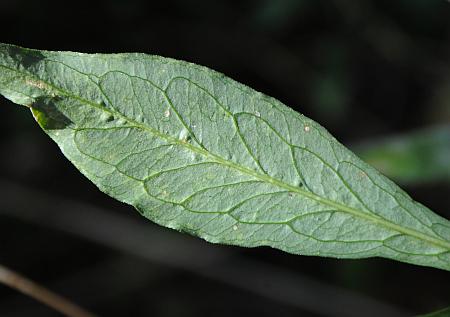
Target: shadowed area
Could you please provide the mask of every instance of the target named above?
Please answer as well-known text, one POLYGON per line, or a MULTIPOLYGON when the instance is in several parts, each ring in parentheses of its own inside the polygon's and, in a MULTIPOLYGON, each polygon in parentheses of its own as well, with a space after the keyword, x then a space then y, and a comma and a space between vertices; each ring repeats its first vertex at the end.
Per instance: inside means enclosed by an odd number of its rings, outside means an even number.
POLYGON ((58 108, 57 103, 64 102, 62 98, 58 97, 42 97, 36 99, 31 108, 33 115, 38 123, 43 129, 50 130, 60 130, 65 128, 72 124, 71 120, 64 115, 58 108))

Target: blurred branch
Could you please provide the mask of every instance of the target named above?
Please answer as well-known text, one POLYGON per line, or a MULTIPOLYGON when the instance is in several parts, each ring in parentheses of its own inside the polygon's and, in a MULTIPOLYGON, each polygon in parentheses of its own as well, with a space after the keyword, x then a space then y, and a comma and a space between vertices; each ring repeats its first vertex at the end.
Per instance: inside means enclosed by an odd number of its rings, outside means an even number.
POLYGON ((65 232, 129 254, 133 254, 154 263, 188 271, 203 277, 250 292, 268 299, 323 316, 360 316, 362 311, 367 316, 401 316, 406 315, 397 308, 351 291, 317 281, 301 274, 263 263, 242 258, 234 258, 229 247, 208 244, 200 239, 189 238, 176 232, 164 229, 150 223, 136 214, 123 215, 106 211, 90 205, 64 199, 26 188, 4 181, 0 181, 0 190, 4 196, 0 206, 0 215, 17 218, 21 220, 65 232), (324 293, 328 304, 323 304, 324 293), (201 256, 192 256, 199 253, 201 256), (33 201, 32 206, 28 201, 33 201))
POLYGON ((378 169, 383 173, 401 183, 406 184, 417 184, 421 183, 443 181, 450 182, 450 167, 449 163, 450 151, 450 126, 445 126, 421 130, 411 133, 402 135, 386 137, 355 146, 351 148, 364 160, 378 169))
POLYGON ((35 299, 40 302, 69 317, 94 317, 94 315, 86 311, 80 307, 70 302, 66 299, 41 286, 4 266, 0 265, 0 282, 35 299))

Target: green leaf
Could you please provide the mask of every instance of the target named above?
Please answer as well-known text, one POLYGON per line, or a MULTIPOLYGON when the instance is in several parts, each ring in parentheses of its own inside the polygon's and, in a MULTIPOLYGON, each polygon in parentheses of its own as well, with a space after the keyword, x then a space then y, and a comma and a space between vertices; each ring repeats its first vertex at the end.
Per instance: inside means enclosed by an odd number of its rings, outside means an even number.
POLYGON ((195 235, 211 242, 249 247, 269 246, 296 254, 349 258, 382 257, 450 270, 450 223, 413 200, 397 186, 350 152, 317 123, 297 113, 273 98, 268 97, 207 68, 176 60, 141 54, 121 54, 109 55, 29 50, 9 45, 0 45, 0 92, 14 102, 31 107, 34 117, 72 163, 104 192, 121 201, 134 206, 146 217, 159 224, 195 235))
POLYGON ((424 315, 418 316, 419 317, 450 317, 450 307, 443 309, 435 312, 424 315))
POLYGON ((450 182, 450 166, 449 162, 450 152, 450 126, 441 126, 422 130, 402 135, 388 137, 356 146, 352 148, 363 160, 374 166, 382 172, 395 180, 404 184, 414 184, 441 181, 450 182))

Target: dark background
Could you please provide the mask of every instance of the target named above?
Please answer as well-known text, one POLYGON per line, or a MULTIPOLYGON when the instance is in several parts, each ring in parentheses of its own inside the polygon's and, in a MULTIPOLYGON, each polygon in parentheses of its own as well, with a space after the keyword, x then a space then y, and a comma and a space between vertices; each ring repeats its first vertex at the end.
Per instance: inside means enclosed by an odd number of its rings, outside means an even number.
MULTIPOLYGON (((0 104, 2 122, 0 132, 0 262, 47 286, 101 316, 405 316, 428 312, 450 304, 450 277, 448 272, 381 259, 347 260, 294 256, 267 248, 249 249, 211 245, 201 240, 159 227, 140 217, 131 207, 123 205, 102 194, 61 155, 57 146, 43 133, 25 108, 16 106, 2 98, 0 104)), ((331 133, 348 146, 399 133, 406 133, 427 127, 450 124, 450 2, 442 0, 352 1, 348 0, 216 1, 183 0, 173 1, 46 1, 0 0, 0 41, 32 48, 89 52, 143 52, 181 59, 207 66, 278 99, 325 126, 331 133)), ((441 181, 402 186, 416 199, 445 217, 450 218, 450 182, 441 181)), ((58 316, 55 312, 27 297, 0 285, 0 316, 58 316)))

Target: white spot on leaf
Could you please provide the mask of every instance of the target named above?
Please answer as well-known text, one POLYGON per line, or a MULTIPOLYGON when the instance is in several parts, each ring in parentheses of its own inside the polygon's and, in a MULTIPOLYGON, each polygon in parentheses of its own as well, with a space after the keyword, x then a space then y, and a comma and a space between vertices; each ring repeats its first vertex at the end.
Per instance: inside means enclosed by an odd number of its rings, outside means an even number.
POLYGON ((164 113, 164 117, 166 118, 170 117, 171 113, 169 109, 167 109, 164 113))
POLYGON ((101 122, 109 122, 113 120, 114 119, 113 115, 107 112, 103 112, 100 116, 100 118, 99 118, 101 122))
POLYGON ((122 118, 120 118, 117 120, 117 124, 120 125, 125 125, 126 124, 126 120, 122 118))
POLYGON ((180 131, 179 136, 179 140, 183 142, 187 142, 189 137, 189 131, 185 128, 184 128, 180 131))

